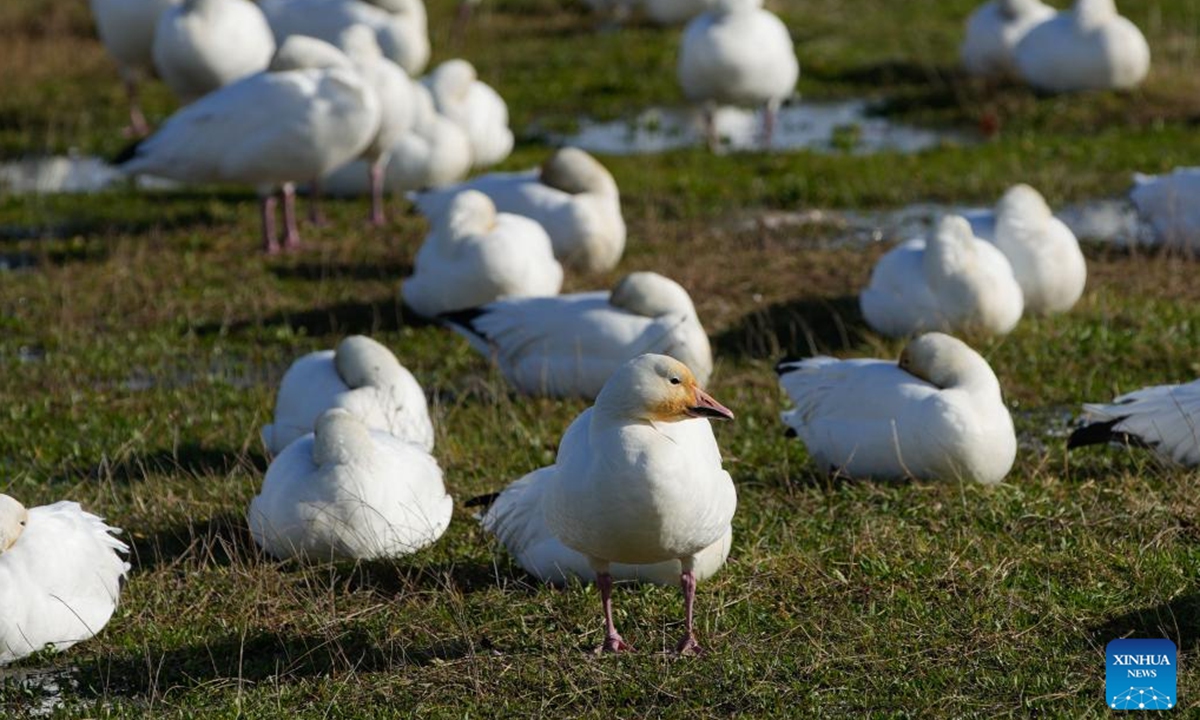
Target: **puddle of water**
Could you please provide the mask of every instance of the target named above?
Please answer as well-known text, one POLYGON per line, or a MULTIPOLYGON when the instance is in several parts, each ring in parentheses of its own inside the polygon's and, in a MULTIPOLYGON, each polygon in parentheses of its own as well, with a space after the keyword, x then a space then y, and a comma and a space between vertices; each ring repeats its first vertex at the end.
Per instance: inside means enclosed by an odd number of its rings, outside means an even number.
MULTIPOLYGON (((29 194, 84 193, 96 192, 125 184, 130 181, 121 171, 97 157, 74 154, 63 156, 29 158, 13 161, 0 162, 0 193, 19 195, 29 194)), ((139 176, 132 184, 140 190, 158 190, 178 188, 181 183, 151 176, 139 176)))
MULTIPOLYGON (((868 154, 885 151, 913 153, 950 143, 959 144, 970 142, 966 135, 896 124, 871 114, 873 106, 864 99, 840 102, 790 102, 780 109, 774 130, 771 150, 805 149, 826 153, 868 154)), ((554 142, 569 144, 591 152, 619 155, 646 154, 706 144, 702 116, 697 109, 651 108, 640 113, 636 118, 600 123, 583 120, 576 135, 553 138, 554 142)), ((714 122, 721 143, 720 152, 760 150, 764 111, 725 107, 716 112, 714 122)))
POLYGON ((167 389, 192 386, 204 383, 220 383, 239 389, 246 389, 264 386, 272 387, 277 385, 290 364, 266 364, 247 361, 232 357, 212 360, 207 367, 198 369, 175 368, 157 372, 151 372, 144 368, 136 368, 120 384, 120 388, 134 392, 140 392, 157 389, 167 389))
POLYGON ((76 668, 59 669, 55 668, 32 668, 28 669, 0 669, 0 689, 7 685, 15 690, 24 700, 20 707, 23 712, 22 717, 48 717, 63 706, 64 692, 78 689, 79 683, 75 676, 76 668))

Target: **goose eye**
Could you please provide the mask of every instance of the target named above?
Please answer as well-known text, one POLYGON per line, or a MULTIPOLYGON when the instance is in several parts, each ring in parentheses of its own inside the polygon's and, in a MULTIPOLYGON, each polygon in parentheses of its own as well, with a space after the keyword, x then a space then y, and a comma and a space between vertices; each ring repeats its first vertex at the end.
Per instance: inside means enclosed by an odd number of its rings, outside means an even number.
POLYGON ((670 383, 674 385, 677 385, 681 383, 681 379, 677 376, 672 376, 670 379, 670 383))

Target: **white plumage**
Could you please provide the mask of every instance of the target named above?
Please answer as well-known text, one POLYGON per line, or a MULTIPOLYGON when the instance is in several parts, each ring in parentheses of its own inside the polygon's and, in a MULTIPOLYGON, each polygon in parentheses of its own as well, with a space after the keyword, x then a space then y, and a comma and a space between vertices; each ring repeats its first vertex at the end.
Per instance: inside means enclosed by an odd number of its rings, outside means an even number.
POLYGON ((317 422, 315 432, 294 442, 275 458, 267 472, 260 494, 251 503, 247 520, 256 544, 278 558, 303 557, 311 560, 392 558, 410 554, 438 540, 449 524, 453 503, 445 490, 441 471, 435 459, 420 447, 381 431, 371 430, 349 411, 337 407, 323 413, 317 422))
POLYGON ((341 33, 352 25, 364 24, 373 30, 385 55, 403 68, 411 76, 419 76, 428 62, 430 51, 425 7, 421 0, 377 0, 373 3, 356 0, 263 0, 261 6, 280 45, 288 36, 299 35, 314 37, 335 44, 341 33))
POLYGON ((713 365, 710 343, 687 291, 670 279, 649 271, 628 274, 609 292, 601 291, 541 298, 508 298, 448 318, 454 328, 468 338, 478 351, 495 359, 508 380, 523 393, 594 398, 614 371, 629 360, 647 352, 672 356, 692 369, 701 387, 707 384, 713 365))
POLYGON ((1150 50, 1143 34, 1131 21, 1119 15, 1114 0, 1076 0, 1071 9, 1062 12, 1030 29, 1014 50, 1014 58, 1021 77, 1035 88, 1052 92, 1133 88, 1140 84, 1148 73, 1150 65, 1150 50))
POLYGON ((522 297, 556 295, 561 287, 563 271, 553 254, 549 237, 537 222, 524 217, 497 212, 488 197, 473 190, 457 195, 443 214, 431 218, 432 229, 416 255, 413 274, 402 282, 401 291, 405 303, 418 314, 428 317, 485 304, 502 297, 522 297))
POLYGON ((248 0, 185 0, 180 4, 164 10, 159 18, 153 44, 153 57, 156 70, 178 98, 185 104, 234 81, 267 68, 275 51, 275 40, 259 7, 248 0))
POLYGON ((1158 457, 1168 462, 1190 467, 1200 465, 1200 379, 1186 384, 1157 386, 1145 388, 1118 397, 1110 404, 1084 404, 1084 420, 1089 424, 1073 433, 1069 443, 1069 448, 1105 442, 1129 442, 1150 447, 1158 457))
POLYGON ((130 568, 119 554, 128 552, 128 547, 113 536, 119 530, 108 526, 98 517, 82 510, 78 503, 65 501, 26 510, 20 503, 6 495, 0 495, 0 666, 50 646, 60 651, 97 634, 112 617, 119 599, 121 580, 130 568))
POLYGON ((1003 335, 1015 327, 1023 312, 1023 295, 1010 264, 1002 252, 991 244, 974 236, 968 222, 960 216, 948 216, 942 219, 928 241, 917 239, 902 244, 881 257, 873 270, 868 287, 860 293, 860 305, 867 323, 880 334, 896 337, 934 330, 953 331, 973 330, 1003 335))
POLYGON ((141 77, 153 69, 152 47, 156 28, 160 14, 180 0, 89 0, 100 38, 106 49, 117 61, 119 70, 128 95, 130 104, 131 130, 137 135, 143 135, 149 130, 137 100, 137 83, 141 77))
POLYGON ((999 483, 1013 466, 1017 445, 1012 420, 1003 402, 998 380, 986 360, 960 340, 936 332, 911 340, 898 362, 878 360, 838 360, 827 356, 779 364, 780 384, 796 407, 782 413, 782 419, 803 441, 814 463, 824 470, 841 472, 854 477, 910 477, 920 479, 966 480, 988 484, 999 483))
POLYGON ((1039 0, 990 0, 975 10, 967 20, 965 38, 960 51, 964 66, 969 74, 984 76, 1015 76, 1017 71, 1013 54, 1017 43, 1035 26, 1054 16, 1056 11, 1039 0))
POLYGON ((273 422, 262 429, 262 440, 272 455, 278 455, 293 441, 313 431, 317 418, 329 408, 341 408, 349 411, 373 430, 381 430, 430 452, 434 445, 434 432, 423 390, 410 372, 402 366, 389 349, 371 338, 355 335, 343 339, 334 350, 313 352, 299 358, 289 368, 282 379, 277 395, 273 422))
POLYGON ((511 498, 505 490, 482 522, 507 541, 520 561, 541 577, 554 580, 575 568, 575 559, 547 537, 542 521, 560 545, 582 555, 597 578, 605 611, 606 629, 605 650, 620 651, 629 647, 613 626, 611 611, 612 564, 641 565, 679 561, 687 619, 686 633, 676 650, 683 652, 698 649, 691 628, 697 564, 723 558, 736 505, 736 492, 729 474, 722 468, 720 452, 706 417, 732 418, 732 413, 701 390, 686 365, 662 355, 641 355, 622 366, 605 385, 594 404, 571 424, 560 443, 556 464, 518 482, 511 498), (541 518, 535 506, 540 498, 541 518))
POLYGON ((473 167, 480 168, 491 166, 507 158, 514 146, 514 137, 509 125, 508 107, 501 96, 490 86, 478 79, 475 68, 466 60, 454 59, 439 64, 422 82, 430 91, 437 111, 457 124, 467 135, 470 141, 473 167))
POLYGON ((626 232, 617 185, 607 169, 587 153, 576 148, 565 147, 558 150, 538 169, 513 173, 491 173, 459 185, 416 195, 415 201, 419 210, 429 218, 440 214, 456 195, 468 189, 480 191, 491 198, 498 211, 522 215, 533 219, 543 226, 553 242, 555 256, 568 267, 583 272, 602 272, 610 270, 618 264, 625 246, 626 232))
POLYGON ((1193 251, 1200 250, 1200 167, 1182 167, 1174 170, 1171 174, 1159 176, 1136 174, 1134 187, 1129 196, 1141 216, 1150 223, 1158 242, 1168 247, 1193 251))

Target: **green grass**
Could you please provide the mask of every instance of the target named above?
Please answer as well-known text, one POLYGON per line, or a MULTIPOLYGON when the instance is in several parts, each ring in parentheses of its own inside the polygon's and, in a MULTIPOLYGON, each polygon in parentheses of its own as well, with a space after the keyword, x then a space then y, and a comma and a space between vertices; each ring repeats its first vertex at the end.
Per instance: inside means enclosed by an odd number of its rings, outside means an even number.
MULTIPOLYGON (((1055 204, 1125 191, 1132 170, 1157 171, 1200 159, 1196 34, 1200 3, 1182 0, 1122 4, 1149 35, 1156 66, 1143 90, 1045 99, 1015 86, 988 88, 955 70, 956 44, 970 1, 794 0, 778 3, 797 41, 805 97, 878 96, 898 118, 971 131, 987 113, 1000 119, 1000 133, 983 145, 945 148, 916 156, 712 155, 702 151, 605 160, 621 185, 631 242, 618 274, 568 278, 568 290, 604 286, 629 269, 659 269, 689 287, 718 353, 712 392, 739 415, 715 431, 741 496, 731 561, 697 596, 704 658, 664 656, 678 633, 683 604, 675 589, 631 588, 616 593, 617 620, 637 655, 595 658, 602 624, 594 588, 539 588, 458 509, 447 536, 425 552, 390 563, 306 567, 266 560, 252 547, 242 516, 267 464, 256 433, 270 415, 276 383, 292 358, 356 331, 388 344, 431 393, 439 459, 456 499, 492 490, 551 460, 560 435, 584 403, 519 398, 458 337, 411 320, 395 293, 425 232, 425 222, 392 203, 394 219, 382 232, 364 228, 365 202, 331 203, 331 226, 304 230, 311 251, 273 260, 257 254, 257 214, 248 190, 0 199, 0 253, 33 267, 0 274, 0 489, 32 505, 72 497, 126 530, 135 565, 117 614, 102 634, 62 655, 32 658, 0 672, 0 716, 23 717, 44 695, 20 684, 27 674, 55 673, 66 701, 56 717, 141 717, 620 716, 1101 717, 1105 642, 1124 635, 1173 637, 1182 651, 1178 695, 1187 713, 1200 708, 1200 676, 1193 667, 1200 624, 1198 474, 1159 467, 1141 455, 1103 450, 1066 457, 1063 422, 1083 400, 1200 374, 1200 295, 1194 262, 1089 244, 1089 289, 1069 316, 1027 320, 1007 339, 970 338, 999 374, 1023 439, 1017 467, 1001 487, 829 480, 782 431, 772 363, 782 353, 894 356, 900 347, 865 330, 853 299, 881 250, 821 250, 837 226, 746 229, 733 221, 777 209, 888 207, 916 201, 991 202, 1012 182, 1031 181, 1055 204)), ((638 25, 598 34, 593 16, 550 0, 506 0, 485 6, 462 51, 509 100, 515 129, 569 126, 580 117, 610 118, 681 100, 672 74, 677 32, 638 25)), ((0 155, 117 151, 126 118, 114 68, 93 38, 86 3, 15 0, 0 9, 0 66, 8 69, 0 104, 0 155)), ((430 4, 436 56, 445 58, 452 2, 430 4)), ((160 84, 145 91, 152 122, 174 107, 160 84)), ((546 151, 528 136, 507 166, 528 166, 546 151)))

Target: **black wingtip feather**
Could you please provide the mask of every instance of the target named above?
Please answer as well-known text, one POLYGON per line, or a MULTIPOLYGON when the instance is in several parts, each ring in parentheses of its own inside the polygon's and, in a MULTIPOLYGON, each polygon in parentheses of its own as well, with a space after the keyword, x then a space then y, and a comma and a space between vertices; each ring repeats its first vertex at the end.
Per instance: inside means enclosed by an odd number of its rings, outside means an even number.
POLYGON ((784 435, 785 438, 794 438, 798 437, 798 433, 794 428, 790 426, 786 428, 784 435))
POLYGON ((785 374, 793 369, 791 366, 803 360, 794 356, 788 355, 778 361, 775 365, 774 370, 777 375, 781 375, 785 374))
POLYGON ((119 166, 135 158, 142 143, 144 142, 145 138, 141 138, 132 142, 124 147, 112 160, 111 164, 115 166, 119 166))
POLYGON ((1067 446, 1068 450, 1080 447, 1113 443, 1134 447, 1150 449, 1154 446, 1136 435, 1115 430, 1115 426, 1125 420, 1126 415, 1112 420, 1085 425, 1072 432, 1068 439, 1067 446))
POLYGON ((465 501, 464 506, 467 507, 488 507, 500 496, 501 492, 494 492, 471 498, 465 501))
POLYGON ((475 334, 482 336, 484 335, 475 327, 475 321, 488 313, 486 307, 476 307, 439 314, 436 318, 444 324, 451 324, 460 326, 475 334))

